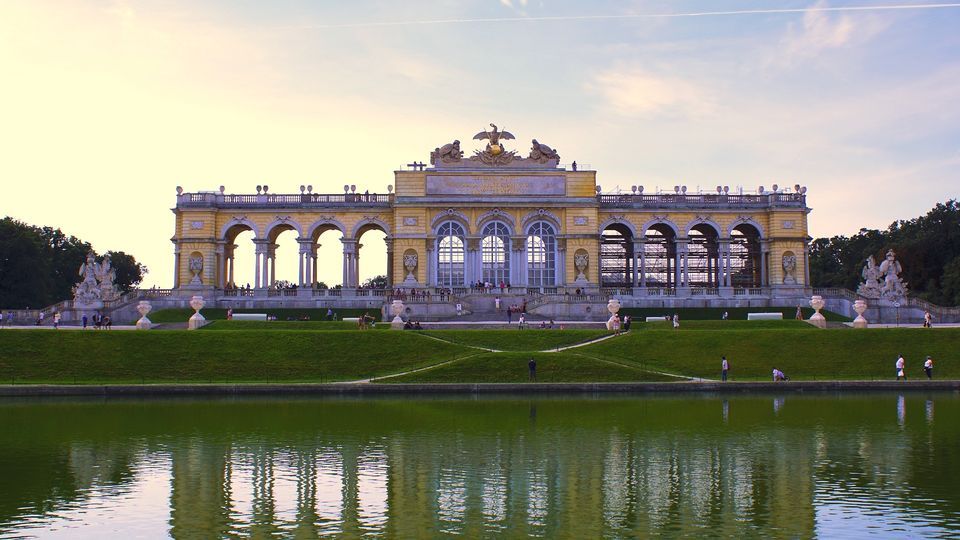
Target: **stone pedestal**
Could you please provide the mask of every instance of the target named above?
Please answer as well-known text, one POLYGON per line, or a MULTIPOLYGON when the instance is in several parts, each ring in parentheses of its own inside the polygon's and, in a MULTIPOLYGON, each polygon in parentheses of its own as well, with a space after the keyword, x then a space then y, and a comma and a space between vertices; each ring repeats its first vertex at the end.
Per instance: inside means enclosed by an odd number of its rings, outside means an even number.
POLYGON ((147 318, 147 314, 152 310, 152 305, 147 301, 140 301, 137 306, 137 311, 140 313, 141 317, 137 322, 135 327, 139 330, 148 330, 152 328, 152 322, 147 318))
POLYGON ((188 322, 188 330, 195 330, 206 324, 205 318, 200 314, 200 310, 204 307, 205 303, 202 296, 196 295, 191 298, 190 303, 191 308, 193 308, 195 312, 190 318, 188 322))
POLYGON ((810 301, 811 306, 816 312, 809 318, 809 323, 819 328, 824 329, 828 326, 825 317, 819 312, 825 305, 822 297, 818 295, 813 295, 810 301))
POLYGON ((863 314, 867 308, 867 304, 863 299, 859 299, 854 302, 853 309, 856 311, 858 315, 853 322, 853 328, 868 328, 868 321, 864 318, 863 314))

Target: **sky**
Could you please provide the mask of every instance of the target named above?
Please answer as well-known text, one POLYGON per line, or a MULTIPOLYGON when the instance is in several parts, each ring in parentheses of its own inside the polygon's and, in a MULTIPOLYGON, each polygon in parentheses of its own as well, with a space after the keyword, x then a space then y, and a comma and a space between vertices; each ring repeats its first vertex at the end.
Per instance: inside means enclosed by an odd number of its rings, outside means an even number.
MULTIPOLYGON (((224 184, 228 193, 255 193, 255 185, 268 184, 272 193, 295 193, 303 183, 322 193, 341 193, 344 183, 384 194, 396 170, 412 160, 428 161, 430 150, 454 139, 466 140, 492 122, 525 140, 535 138, 558 150, 564 160, 592 165, 605 192, 642 184, 648 191, 686 184, 691 189, 807 185, 811 236, 854 235, 861 227, 884 228, 897 219, 916 217, 960 191, 960 4, 931 0, 637 0, 632 2, 507 0, 338 2, 281 0, 1 0, 0 13, 0 213, 35 225, 52 225, 92 243, 97 251, 120 250, 133 254, 150 269, 144 285, 172 285, 175 189, 214 190, 224 184)), ((385 272, 385 249, 371 232, 361 259, 361 279, 385 272)), ((340 282, 339 242, 323 237, 321 280, 340 282)), ((278 278, 296 280, 295 235, 284 234, 278 256, 278 278)), ((237 261, 238 282, 252 277, 252 245, 237 261)))

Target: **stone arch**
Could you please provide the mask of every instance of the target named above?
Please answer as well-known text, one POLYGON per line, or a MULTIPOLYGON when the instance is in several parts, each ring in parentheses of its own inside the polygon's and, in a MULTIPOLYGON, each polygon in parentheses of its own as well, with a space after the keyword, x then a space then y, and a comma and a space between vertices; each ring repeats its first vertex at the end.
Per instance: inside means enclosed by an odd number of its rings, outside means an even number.
POLYGON ((698 216, 686 224, 684 228, 684 236, 690 237, 690 232, 695 227, 699 225, 706 225, 712 228, 716 233, 718 238, 724 238, 724 228, 711 218, 698 216))
POLYGON ((485 225, 492 221, 499 221, 505 223, 511 231, 511 235, 516 229, 516 224, 515 220, 511 214, 498 208, 485 212, 478 217, 476 221, 476 231, 482 231, 485 225))
POLYGON ((739 226, 745 224, 753 227, 758 231, 760 239, 767 238, 764 229, 753 217, 739 216, 738 218, 732 221, 726 230, 726 238, 731 238, 734 229, 739 226))
POLYGON ((275 239, 274 231, 279 228, 284 227, 284 228, 288 227, 295 231, 298 237, 303 237, 302 228, 297 221, 289 217, 278 217, 278 218, 269 223, 264 229, 262 239, 276 240, 275 239))
POLYGON ((664 217, 654 217, 643 224, 639 230, 641 231, 640 236, 645 235, 647 231, 656 225, 660 224, 669 227, 673 232, 676 237, 682 237, 683 235, 676 224, 668 218, 664 217))
POLYGON ((227 240, 227 235, 230 229, 239 225, 247 227, 254 232, 254 238, 260 238, 260 234, 259 230, 254 222, 250 220, 245 216, 234 217, 224 224, 220 232, 219 239, 223 240, 227 240))
POLYGON ((440 212, 431 220, 431 232, 435 233, 441 224, 447 221, 453 221, 457 222, 464 227, 465 235, 471 235, 470 220, 464 213, 452 208, 448 209, 440 212))
POLYGON ((522 231, 525 236, 529 228, 535 223, 539 221, 544 221, 551 224, 555 228, 556 234, 560 234, 563 229, 561 220, 558 216, 546 209, 541 208, 537 210, 526 214, 521 221, 522 231))
POLYGON ((614 225, 621 225, 630 230, 631 235, 635 238, 637 237, 637 229, 631 221, 624 216, 612 216, 602 222, 601 222, 598 228, 598 233, 601 234, 608 228, 614 225))
POLYGON ((379 229, 388 237, 391 235, 391 229, 389 224, 378 217, 363 217, 354 227, 352 233, 352 238, 359 240, 364 233, 370 230, 379 229))
POLYGON ((331 216, 323 216, 308 227, 307 232, 307 237, 313 238, 319 230, 321 234, 329 230, 338 230, 345 238, 347 235, 347 227, 339 220, 331 216))

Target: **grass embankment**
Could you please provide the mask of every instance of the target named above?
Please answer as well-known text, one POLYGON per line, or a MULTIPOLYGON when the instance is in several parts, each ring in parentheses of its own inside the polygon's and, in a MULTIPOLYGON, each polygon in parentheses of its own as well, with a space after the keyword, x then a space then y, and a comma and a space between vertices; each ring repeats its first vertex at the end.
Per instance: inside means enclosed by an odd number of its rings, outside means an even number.
POLYGON ((603 336, 605 332, 589 330, 496 330, 411 332, 339 330, 278 330, 275 323, 265 323, 270 330, 229 330, 235 323, 215 323, 207 332, 165 331, 138 332, 0 330, 0 382, 119 384, 125 383, 292 382, 331 382, 386 377, 382 382, 525 382, 528 359, 537 358, 539 382, 597 382, 677 380, 668 376, 719 379, 720 355, 726 355, 732 365, 731 380, 769 380, 772 367, 779 367, 795 380, 845 379, 850 380, 893 379, 895 357, 901 353, 906 356, 908 377, 923 378, 922 361, 927 354, 934 356, 936 379, 960 379, 960 362, 956 362, 960 329, 819 329, 793 321, 686 321, 678 331, 658 323, 637 324, 629 334, 557 353, 541 352, 603 336), (508 351, 489 354, 472 347, 508 351))
POLYGON ((345 331, 156 331, 144 332, 122 331, 60 331, 2 330, 0 334, 0 383, 86 383, 90 384, 252 382, 329 382, 364 379, 420 368, 468 354, 476 350, 403 332, 345 331))
POLYGON ((960 365, 957 345, 960 341, 960 329, 904 329, 886 328, 862 330, 845 329, 809 330, 799 326, 794 329, 788 328, 748 329, 750 322, 739 327, 721 330, 703 329, 658 330, 651 327, 614 339, 576 349, 583 354, 635 364, 647 369, 694 377, 719 379, 720 355, 725 355, 731 364, 731 380, 770 380, 772 368, 777 366, 793 380, 819 380, 832 379, 869 380, 894 378, 894 363, 899 353, 906 357, 908 377, 916 379, 923 377, 922 364, 927 354, 935 359, 935 377, 940 378, 960 378, 960 365))
POLYGON ((537 330, 434 330, 423 332, 427 335, 462 345, 502 351, 545 351, 590 341, 610 334, 605 330, 589 330, 575 329, 553 330, 537 330))
MULTIPOLYGON (((251 313, 272 315, 276 317, 277 321, 302 322, 317 322, 326 320, 327 308, 307 308, 303 309, 283 308, 270 308, 258 309, 236 308, 233 313, 251 313), (310 321, 301 321, 305 316, 309 317, 310 321)), ((153 323, 186 323, 195 311, 189 308, 168 308, 151 312, 148 316, 153 323)), ((379 321, 381 317, 380 309, 333 309, 336 319, 361 317, 365 313, 379 321)), ((216 308, 203 308, 200 313, 208 320, 226 320, 226 309, 216 308)))
POLYGON ((498 353, 478 353, 422 371, 376 381, 388 383, 516 383, 529 382, 528 362, 532 357, 537 361, 536 382, 593 382, 662 381, 678 379, 642 370, 640 366, 627 363, 604 360, 570 352, 548 353, 514 352, 498 353))

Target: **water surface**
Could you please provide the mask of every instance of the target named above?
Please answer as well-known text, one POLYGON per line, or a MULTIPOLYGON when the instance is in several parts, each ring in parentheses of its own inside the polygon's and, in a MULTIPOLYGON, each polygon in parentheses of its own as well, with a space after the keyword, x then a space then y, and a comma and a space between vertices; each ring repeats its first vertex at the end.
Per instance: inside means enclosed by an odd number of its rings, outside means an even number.
POLYGON ((955 393, 817 395, 600 397, 326 398, 272 399, 0 400, 0 537, 109 538, 309 537, 327 535, 348 537, 529 536, 581 538, 703 534, 725 536, 824 537, 902 536, 955 537, 960 534, 960 402, 955 393))

